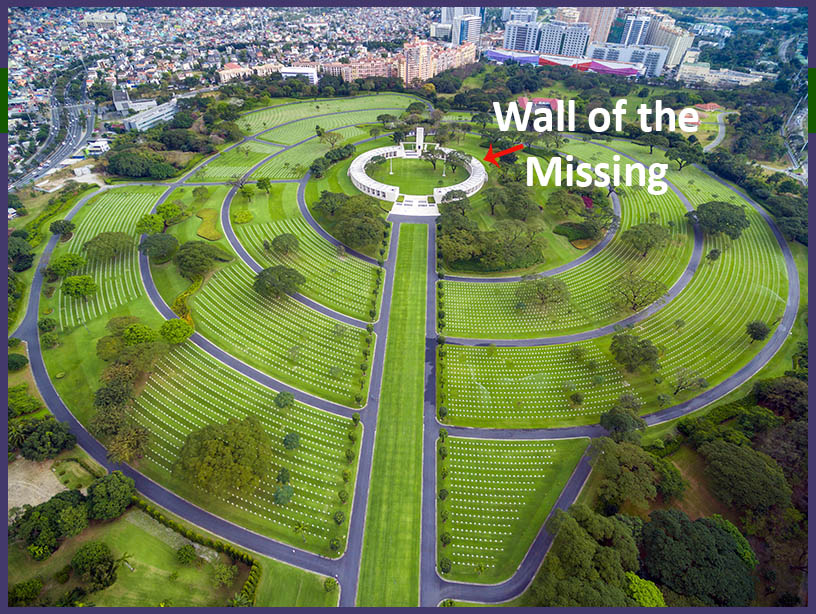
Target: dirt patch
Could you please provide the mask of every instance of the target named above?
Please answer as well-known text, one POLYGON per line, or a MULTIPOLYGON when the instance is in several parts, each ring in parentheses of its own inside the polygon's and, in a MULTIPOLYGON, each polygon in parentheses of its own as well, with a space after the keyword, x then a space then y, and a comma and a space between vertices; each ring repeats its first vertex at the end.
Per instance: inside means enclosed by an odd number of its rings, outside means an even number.
POLYGON ((46 501, 59 492, 66 489, 51 470, 52 461, 35 462, 19 458, 8 466, 8 510, 28 504, 33 506, 46 501))

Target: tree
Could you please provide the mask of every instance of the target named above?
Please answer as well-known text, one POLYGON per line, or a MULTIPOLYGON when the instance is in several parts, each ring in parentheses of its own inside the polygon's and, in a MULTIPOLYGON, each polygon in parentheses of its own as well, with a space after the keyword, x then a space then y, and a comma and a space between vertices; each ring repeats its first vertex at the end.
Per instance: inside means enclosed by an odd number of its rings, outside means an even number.
POLYGON ((241 196, 249 202, 254 194, 255 190, 254 186, 247 184, 243 184, 239 189, 241 196))
POLYGON ((67 220, 56 220, 50 224, 49 229, 52 234, 64 237, 70 236, 74 231, 76 227, 74 222, 67 220))
POLYGON ((247 416, 243 420, 231 419, 225 424, 211 424, 189 434, 186 439, 173 470, 197 486, 210 493, 235 492, 245 494, 253 491, 270 470, 273 452, 269 438, 258 419, 253 416, 247 416))
POLYGON ((660 281, 646 279, 633 270, 628 270, 627 272, 610 282, 607 287, 610 294, 612 305, 620 309, 629 309, 634 313, 657 301, 667 292, 667 287, 660 281))
POLYGON ((28 241, 18 236, 9 236, 8 241, 8 262, 12 267, 15 272, 20 272, 30 268, 33 263, 34 255, 32 248, 28 241))
POLYGON ((718 260, 721 254, 721 250, 717 249, 718 248, 713 248, 707 253, 706 258, 708 260, 709 264, 713 264, 716 260, 718 260))
POLYGON ((545 313, 549 313, 568 304, 570 300, 570 293, 564 281, 558 278, 546 276, 547 277, 525 276, 515 290, 518 301, 526 306, 534 306, 539 308, 545 313))
POLYGON ((67 253, 53 259, 48 266, 49 270, 59 277, 64 277, 76 270, 81 268, 86 264, 86 260, 81 255, 72 253, 67 253))
POLYGON ((598 495, 600 501, 610 510, 616 511, 625 502, 641 509, 647 508, 650 501, 654 500, 658 493, 657 486, 659 475, 655 469, 656 458, 636 444, 627 442, 617 443, 610 438, 603 437, 593 440, 590 449, 590 456, 593 468, 600 476, 598 495))
POLYGON ((623 607, 636 605, 634 599, 630 597, 629 582, 626 573, 636 571, 638 567, 638 553, 636 543, 628 526, 616 518, 608 518, 596 513, 585 505, 575 504, 566 512, 558 510, 547 524, 548 530, 555 535, 551 548, 531 588, 531 605, 542 606, 612 606, 623 607))
POLYGON ((668 243, 671 235, 668 229, 660 225, 652 223, 642 223, 625 230, 621 235, 621 240, 635 249, 644 257, 648 254, 649 250, 659 248, 668 243))
POLYGON ((290 479, 290 474, 289 470, 285 467, 281 467, 279 470, 276 478, 276 482, 280 484, 287 484, 290 479))
POLYGON ((70 537, 78 535, 88 526, 88 511, 85 505, 66 506, 58 513, 58 524, 60 532, 63 536, 70 537))
POLYGON ((300 444, 300 435, 296 432, 288 432, 283 439, 283 444, 285 449, 290 451, 298 448, 300 444))
POLYGON ((13 607, 26 606, 31 604, 39 595, 43 587, 43 580, 37 576, 26 581, 8 586, 8 606, 13 607))
POLYGON ((264 191, 267 195, 270 193, 272 185, 270 179, 266 177, 258 178, 257 185, 258 189, 264 191))
POLYGON ((121 232, 102 232, 90 240, 83 244, 82 248, 85 252, 89 260, 95 260, 104 261, 113 259, 129 252, 134 246, 134 238, 127 233, 121 232))
POLYGON ((146 428, 132 422, 124 421, 107 445, 108 453, 108 459, 114 464, 130 463, 136 459, 142 458, 146 454, 150 438, 150 433, 146 428))
POLYGON ((43 317, 38 322, 38 329, 43 333, 47 333, 55 330, 57 326, 57 322, 53 318, 43 317))
POLYGON ((675 397, 681 392, 688 390, 703 389, 708 387, 708 381, 700 375, 698 371, 685 367, 679 367, 675 373, 674 389, 673 393, 675 397))
POLYGON ((376 117, 378 122, 382 122, 383 126, 395 122, 397 118, 391 114, 381 114, 376 117))
POLYGON ((180 564, 185 566, 190 565, 196 561, 198 557, 195 547, 191 544, 188 543, 183 545, 176 550, 176 558, 179 563, 180 564))
POLYGON ((629 582, 629 594, 640 607, 667 607, 662 593, 658 587, 652 582, 639 577, 633 572, 629 571, 625 574, 629 582))
POLYGON ((160 215, 154 214, 144 214, 137 222, 135 229, 136 235, 149 235, 161 233, 165 230, 165 221, 160 215))
POLYGON ((182 343, 190 337, 194 331, 193 327, 185 320, 175 318, 165 321, 161 326, 159 332, 161 336, 167 343, 175 345, 182 343))
POLYGON ((635 141, 637 144, 649 147, 649 155, 653 154, 653 150, 655 146, 662 148, 668 147, 669 143, 668 139, 660 134, 650 133, 645 133, 635 141))
POLYGON ((478 112, 473 114, 471 120, 475 123, 477 123, 481 125, 484 130, 487 124, 493 121, 492 116, 488 113, 482 112, 478 112))
POLYGON ((86 302, 88 297, 95 293, 97 289, 97 285, 93 277, 89 275, 79 275, 66 277, 61 287, 63 293, 74 298, 81 298, 86 302))
POLYGON ((692 221, 699 224, 704 233, 714 236, 723 232, 733 240, 738 239, 744 230, 750 226, 750 221, 747 217, 743 207, 727 202, 712 201, 701 204, 695 211, 691 211, 685 214, 692 221))
POLYGON ((574 213, 578 213, 584 206, 582 199, 577 195, 571 193, 565 189, 557 189, 551 193, 546 202, 546 207, 558 215, 567 216, 574 213))
POLYGON ((299 250, 299 241, 296 235, 289 233, 282 233, 274 238, 271 243, 271 247, 277 251, 285 255, 299 250))
POLYGON ((165 202, 157 206, 156 211, 157 215, 163 220, 163 230, 165 230, 170 223, 178 218, 182 215, 182 207, 176 202, 181 203, 181 201, 175 202, 165 202))
POLYGON ((147 325, 140 323, 135 323, 126 327, 122 333, 122 338, 126 346, 127 345, 134 345, 156 341, 159 337, 159 333, 147 325))
POLYGON ((191 280, 209 273, 215 266, 216 261, 229 261, 233 257, 216 246, 203 241, 190 241, 181 245, 173 259, 181 276, 191 280))
POLYGON ((750 344, 756 341, 761 341, 767 338, 770 332, 770 328, 765 322, 758 320, 747 322, 746 329, 747 333, 751 340, 750 344))
POLYGON ((739 445, 720 439, 716 439, 700 446, 699 451, 707 460, 706 474, 710 481, 716 496, 727 505, 760 514, 765 514, 773 507, 778 506, 784 508, 790 505, 791 490, 778 463, 768 456, 749 447, 739 445))
POLYGON ((192 194, 196 201, 205 201, 209 194, 209 190, 204 186, 198 186, 193 189, 192 194))
POLYGON ((280 391, 274 398, 274 402, 277 407, 282 410, 293 406, 295 401, 293 394, 289 392, 285 391, 280 391))
POLYGON ((275 491, 273 495, 273 502, 277 505, 285 505, 290 502, 294 494, 294 490, 292 486, 288 484, 285 484, 278 487, 275 491))
POLYGON ((93 592, 112 585, 116 581, 117 573, 114 557, 108 546, 104 542, 87 542, 79 548, 71 560, 71 566, 76 574, 80 576, 93 592))
POLYGON ((316 211, 333 216, 346 204, 350 197, 347 194, 331 192, 324 190, 321 193, 320 197, 313 206, 316 211))
POLYGON ((216 586, 228 586, 232 584, 237 576, 238 572, 238 568, 237 565, 228 565, 219 560, 218 560, 212 564, 212 570, 213 576, 216 586))
POLYGON ((645 366, 653 371, 659 368, 657 361, 659 356, 658 350, 650 340, 641 338, 633 333, 623 332, 613 335, 610 347, 611 354, 619 364, 623 365, 627 372, 632 373, 645 366))
POLYGON ((277 265, 263 270, 257 274, 253 286, 256 292, 267 298, 274 299, 278 299, 287 294, 291 295, 297 293, 301 285, 306 281, 304 276, 295 269, 281 265, 277 265))
POLYGON ((21 354, 14 353, 8 355, 8 372, 14 372, 19 371, 29 364, 29 361, 27 357, 21 354))
POLYGON ((470 202, 465 192, 461 190, 451 190, 444 195, 439 206, 440 213, 455 212, 465 217, 472 207, 470 202))
POLYGON ((761 380, 755 383, 752 392, 756 399, 757 404, 771 410, 775 413, 784 417, 797 420, 806 417, 808 413, 808 383, 797 378, 784 376, 768 380, 761 380))
POLYGON ((67 424, 57 421, 52 418, 46 418, 35 422, 22 443, 20 450, 21 454, 25 459, 39 462, 57 456, 62 450, 74 448, 77 438, 70 432, 67 424))
POLYGON ((702 148, 699 143, 691 144, 686 141, 680 141, 677 145, 669 147, 665 152, 665 157, 678 163, 680 171, 689 164, 701 162, 704 155, 702 148))
POLYGON ((90 518, 100 520, 108 520, 121 516, 130 504, 132 495, 136 492, 133 479, 124 475, 121 471, 116 470, 94 481, 88 488, 88 509, 90 518))
POLYGON ((644 430, 646 426, 645 421, 637 413, 639 402, 634 405, 624 402, 622 399, 606 412, 602 413, 600 417, 600 425, 610 433, 610 437, 616 442, 623 442, 638 443, 640 439, 640 432, 644 430))
POLYGON ((520 220, 525 221, 532 215, 538 213, 538 206, 533 199, 532 193, 525 185, 518 183, 511 183, 505 187, 506 193, 506 198, 504 202, 505 210, 510 217, 520 220))
POLYGON ((158 263, 167 262, 176 252, 179 245, 178 241, 174 235, 163 233, 147 235, 143 238, 139 246, 140 251, 147 254, 158 263))
POLYGON ((642 560, 644 570, 648 576, 677 593, 698 599, 708 606, 747 606, 754 598, 754 581, 749 567, 740 556, 738 545, 733 535, 709 518, 702 518, 692 521, 679 509, 653 511, 642 529, 641 546, 644 553, 642 560))
POLYGON ((324 582, 324 588, 326 592, 331 592, 335 591, 337 587, 337 583, 336 579, 331 577, 327 577, 324 582))
POLYGON ((501 186, 488 186, 483 190, 483 194, 490 207, 490 214, 495 216, 495 210, 498 205, 505 205, 508 196, 506 190, 501 186))

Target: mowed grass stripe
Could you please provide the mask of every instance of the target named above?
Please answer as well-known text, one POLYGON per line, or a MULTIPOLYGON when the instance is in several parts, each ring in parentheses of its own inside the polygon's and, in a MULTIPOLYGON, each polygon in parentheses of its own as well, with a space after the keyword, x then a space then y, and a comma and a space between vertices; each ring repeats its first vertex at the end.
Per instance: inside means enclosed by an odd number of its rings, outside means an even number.
POLYGON ((427 228, 423 225, 405 224, 400 229, 397 262, 376 437, 357 599, 359 606, 418 606, 421 519, 423 395, 425 320, 425 296, 427 228))

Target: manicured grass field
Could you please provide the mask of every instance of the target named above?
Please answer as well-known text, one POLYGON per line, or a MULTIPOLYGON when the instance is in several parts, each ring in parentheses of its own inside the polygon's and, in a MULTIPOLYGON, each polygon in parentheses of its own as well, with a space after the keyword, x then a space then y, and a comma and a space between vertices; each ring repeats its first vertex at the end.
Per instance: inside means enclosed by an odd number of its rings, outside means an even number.
POLYGON ((439 535, 449 533, 452 542, 447 546, 437 545, 438 558, 445 557, 452 561, 451 572, 445 577, 456 582, 497 583, 510 577, 524 557, 589 443, 587 439, 576 439, 552 441, 511 441, 449 438, 441 445, 447 449, 447 458, 438 461, 438 488, 444 488, 450 492, 444 502, 437 501, 439 535), (447 469, 447 477, 441 478, 441 468, 447 469), (440 514, 444 510, 448 515, 444 523, 440 514))
POLYGON ((60 298, 57 317, 60 327, 69 329, 80 325, 134 299, 144 291, 138 269, 137 240, 135 229, 136 223, 142 215, 149 212, 165 188, 150 186, 146 187, 132 187, 109 190, 94 198, 84 206, 75 218, 77 227, 71 240, 55 252, 54 257, 67 252, 83 254, 82 245, 102 232, 124 232, 133 235, 133 249, 128 253, 106 262, 89 262, 74 275, 91 275, 95 278, 98 288, 95 294, 86 300, 69 297, 58 290, 60 298))
POLYGON ((312 161, 326 153, 330 148, 329 143, 322 143, 316 138, 288 150, 284 150, 267 161, 252 174, 251 179, 256 180, 261 178, 282 179, 298 179, 305 175, 312 161))
MULTIPOLYGON (((635 328, 633 332, 652 341, 661 350, 659 373, 626 375, 626 390, 642 398, 644 413, 660 408, 655 402, 659 394, 668 395, 670 405, 694 396, 694 391, 673 395, 673 384, 677 370, 682 367, 697 370, 712 387, 740 368, 763 346, 762 342, 751 343, 745 331, 746 322, 761 320, 774 327, 785 308, 786 276, 782 254, 768 226, 754 210, 737 195, 698 169, 686 166, 681 173, 670 169, 668 178, 682 190, 693 204, 721 200, 744 204, 751 225, 736 242, 724 237, 704 238, 703 254, 714 248, 722 249, 722 257, 713 264, 703 263, 684 291, 674 300, 635 328)), ((482 425, 490 419, 493 426, 520 425, 519 408, 508 402, 493 401, 506 397, 505 386, 510 386, 518 395, 520 380, 530 384, 537 379, 545 386, 563 387, 563 380, 576 382, 576 390, 586 395, 580 411, 565 406, 566 400, 542 407, 537 426, 562 426, 587 422, 591 415, 606 411, 600 399, 614 399, 620 393, 607 388, 620 386, 620 379, 608 376, 596 394, 601 395, 596 409, 590 400, 597 392, 585 389, 571 372, 570 363, 549 359, 555 349, 546 347, 506 349, 500 354, 508 366, 503 375, 489 369, 475 367, 484 348, 458 348, 447 357, 448 379, 470 381, 468 394, 455 402, 452 389, 450 400, 446 400, 451 416, 472 412, 478 404, 497 403, 492 416, 483 410, 473 417, 482 425)), ((647 163, 666 161, 658 151, 650 157, 646 149, 633 144, 614 140, 613 146, 647 163)), ((611 339, 607 337, 593 342, 603 355, 607 353, 611 339)), ((530 392, 522 402, 540 407, 539 394, 530 392)))
POLYGON ((350 110, 344 113, 319 117, 310 117, 298 120, 265 132, 259 137, 266 141, 291 145, 316 135, 317 126, 326 131, 330 131, 356 124, 375 122, 378 115, 386 114, 399 115, 407 105, 397 105, 391 104, 375 109, 361 110, 350 110))
POLYGON ((366 170, 367 174, 373 179, 382 183, 399 187, 401 193, 415 195, 432 195, 434 188, 453 185, 464 181, 470 175, 465 168, 458 168, 454 171, 448 167, 443 178, 443 163, 438 163, 435 171, 429 161, 418 159, 397 158, 366 170), (393 174, 389 173, 393 163, 393 174))
MULTIPOLYGON (((347 433, 353 429, 351 420, 299 404, 285 410, 276 409, 273 400, 276 393, 223 365, 187 341, 159 363, 136 401, 134 413, 136 420, 150 430, 152 437, 149 454, 139 467, 146 474, 215 513, 261 533, 331 557, 328 540, 333 537, 345 538, 347 525, 337 526, 332 517, 338 509, 349 515, 349 503, 342 504, 337 493, 344 488, 353 499, 355 464, 346 462, 345 448, 357 449, 359 443, 350 443, 347 433), (261 487, 249 496, 212 496, 191 487, 171 471, 187 434, 208 424, 251 415, 257 416, 272 440, 274 452, 273 468, 261 487), (289 468, 295 493, 291 502, 284 506, 273 504, 275 478, 280 467, 289 468), (282 446, 283 436, 291 430, 300 433, 300 447, 294 451, 285 451, 282 446), (344 485, 342 474, 344 470, 350 470, 350 481, 344 485)), ((357 442, 362 439, 362 427, 355 430, 357 442)))
POLYGON ((282 265, 295 268, 304 275, 307 281, 300 289, 303 294, 337 311, 362 320, 370 320, 370 309, 379 307, 379 295, 374 295, 377 267, 352 256, 338 254, 338 250, 319 235, 301 217, 263 224, 235 224, 233 227, 242 244, 257 262, 264 266, 282 265), (284 255, 272 249, 264 250, 264 241, 271 242, 275 237, 284 233, 295 234, 300 244, 296 252, 284 255))
POLYGON ((240 117, 237 121, 238 126, 248 135, 257 133, 279 125, 283 123, 317 115, 346 111, 355 111, 379 108, 391 108, 404 109, 416 99, 405 95, 383 93, 378 95, 354 97, 337 99, 315 99, 256 112, 250 112, 240 117))
POLYGON ((427 228, 423 225, 403 224, 400 230, 394 286, 380 402, 358 590, 356 603, 361 606, 418 606, 422 484, 422 437, 425 319, 425 286, 427 255, 427 228))
POLYGON ((195 182, 224 181, 242 178, 253 166, 281 149, 279 146, 268 145, 255 141, 246 142, 221 154, 199 170, 189 180, 195 182))
MULTIPOLYGON (((688 263, 693 245, 693 239, 685 217, 686 210, 676 195, 670 191, 660 196, 650 195, 645 188, 628 188, 621 200, 621 221, 618 233, 609 246, 589 261, 556 277, 564 281, 571 295, 570 303, 550 313, 543 313, 534 304, 520 307, 516 293, 520 283, 485 284, 449 281, 444 282, 446 319, 444 333, 448 336, 498 338, 517 338, 546 336, 591 329, 629 315, 631 311, 622 312, 611 306, 607 284, 630 269, 648 279, 662 281, 668 288, 679 278, 688 263), (672 237, 667 247, 653 250, 645 257, 619 239, 620 234, 631 226, 649 221, 652 213, 659 214, 656 222, 667 227, 672 237)), ((612 152, 590 145, 574 142, 563 149, 593 164, 603 161, 611 162, 612 152)))
MULTIPOLYGON (((252 287, 255 275, 244 262, 235 262, 221 269, 207 281, 191 301, 192 313, 197 330, 229 353, 287 383, 327 399, 357 407, 356 396, 366 397, 368 370, 362 372, 360 365, 364 362, 363 349, 369 347, 365 342, 368 333, 364 330, 343 325, 289 297, 273 300, 262 297, 252 287)), ((371 349, 375 345, 372 335, 371 349)))
MULTIPOLYGON (((14 583, 26 580, 37 575, 41 576, 45 584, 41 597, 46 596, 54 602, 80 583, 73 575, 66 584, 59 584, 53 576, 68 563, 81 545, 90 541, 101 541, 108 545, 116 558, 128 552, 133 572, 123 565, 119 568, 115 584, 101 591, 91 593, 81 600, 87 605, 92 604, 99 607, 128 606, 157 607, 162 600, 176 607, 200 607, 224 605, 240 588, 248 573, 246 566, 241 566, 241 572, 231 586, 218 588, 214 586, 209 561, 203 560, 200 566, 181 566, 176 559, 176 549, 189 542, 178 534, 164 527, 138 509, 131 509, 118 519, 105 523, 95 522, 78 536, 67 539, 52 556, 41 562, 34 561, 25 550, 16 545, 11 545, 8 551, 8 566, 9 582, 14 583), (178 578, 170 577, 175 572, 178 578)), ((225 556, 203 548, 200 552, 213 561, 223 557, 224 562, 229 561, 225 556)))

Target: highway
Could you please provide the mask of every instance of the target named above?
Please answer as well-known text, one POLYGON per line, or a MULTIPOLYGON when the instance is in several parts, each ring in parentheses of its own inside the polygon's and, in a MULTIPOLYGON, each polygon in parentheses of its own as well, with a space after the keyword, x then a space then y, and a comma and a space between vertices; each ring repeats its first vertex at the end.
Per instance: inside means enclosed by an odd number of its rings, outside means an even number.
POLYGON ((95 118, 95 103, 86 99, 86 89, 83 83, 82 94, 83 102, 78 102, 65 98, 65 105, 61 105, 57 100, 52 89, 50 100, 50 105, 52 118, 51 127, 46 143, 50 144, 59 132, 61 127, 61 117, 63 109, 68 113, 66 118, 68 123, 66 136, 56 149, 46 156, 41 153, 35 154, 34 161, 38 166, 13 183, 9 184, 9 191, 37 181, 42 178, 52 169, 57 167, 65 158, 69 157, 89 141, 94 128, 95 118), (86 118, 84 125, 79 115, 85 111, 86 118))

